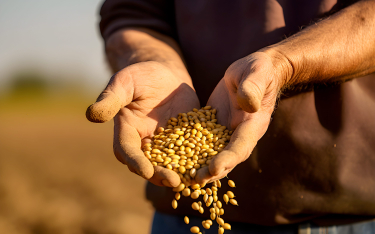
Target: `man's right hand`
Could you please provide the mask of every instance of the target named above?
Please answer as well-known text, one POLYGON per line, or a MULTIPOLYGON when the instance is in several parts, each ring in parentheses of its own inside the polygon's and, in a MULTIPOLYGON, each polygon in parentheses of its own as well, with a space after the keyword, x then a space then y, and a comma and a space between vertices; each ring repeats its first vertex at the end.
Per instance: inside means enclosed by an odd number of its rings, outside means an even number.
POLYGON ((106 88, 100 95, 95 103, 88 107, 86 114, 88 120, 92 122, 102 123, 114 118, 114 153, 117 159, 128 166, 129 170, 139 175, 157 185, 162 186, 176 187, 181 182, 178 174, 173 171, 157 166, 153 167, 151 163, 144 155, 141 149, 144 144, 150 141, 156 130, 160 126, 165 126, 169 118, 173 117, 182 112, 187 112, 200 106, 198 98, 193 88, 180 79, 167 67, 158 62, 148 61, 134 64, 122 69, 111 78, 106 88))

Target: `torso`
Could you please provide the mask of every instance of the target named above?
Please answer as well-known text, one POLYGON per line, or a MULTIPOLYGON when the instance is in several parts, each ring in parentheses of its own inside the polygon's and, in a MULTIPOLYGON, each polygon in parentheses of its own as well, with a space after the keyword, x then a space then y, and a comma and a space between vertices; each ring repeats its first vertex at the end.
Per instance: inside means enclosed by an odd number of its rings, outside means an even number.
MULTIPOLYGON (((371 75, 334 86, 315 89, 283 98, 280 102, 267 132, 259 142, 249 159, 236 167, 228 176, 237 183, 236 193, 240 207, 228 206, 225 210, 227 220, 268 225, 292 223, 315 218, 328 214, 361 215, 375 216, 375 76, 371 75)), ((223 1, 217 2, 199 0, 195 1, 175 1, 177 26, 180 43, 202 105, 204 104, 229 65, 236 60, 266 46, 277 42, 299 30, 301 26, 307 25, 314 19, 327 12, 335 5, 337 1, 223 1)), ((162 188, 148 184, 147 196, 158 210, 170 213, 191 214, 198 215, 190 208, 191 199, 182 199, 179 203, 179 209, 173 210, 170 204, 174 194, 170 188, 162 188)))

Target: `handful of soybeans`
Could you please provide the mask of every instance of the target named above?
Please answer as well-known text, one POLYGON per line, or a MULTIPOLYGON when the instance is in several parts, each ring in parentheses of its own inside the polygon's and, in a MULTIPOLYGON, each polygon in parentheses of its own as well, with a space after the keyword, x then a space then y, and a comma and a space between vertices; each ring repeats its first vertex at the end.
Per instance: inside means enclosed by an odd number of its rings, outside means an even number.
MULTIPOLYGON (((172 207, 176 210, 181 195, 190 197, 195 200, 202 196, 202 201, 192 202, 192 208, 202 214, 204 213, 203 202, 210 211, 210 219, 204 220, 202 223, 203 228, 209 229, 212 224, 212 220, 216 220, 219 226, 218 233, 223 234, 225 229, 231 229, 230 224, 224 222, 223 218, 221 217, 224 213, 223 203, 218 199, 217 192, 222 183, 218 180, 213 182, 211 188, 203 189, 207 184, 198 184, 194 182, 195 175, 198 169, 209 165, 213 157, 222 151, 228 143, 231 137, 232 131, 227 130, 225 126, 217 124, 216 114, 217 110, 207 106, 198 110, 195 108, 191 111, 187 113, 180 113, 177 118, 172 117, 168 122, 166 129, 160 127, 157 132, 158 134, 153 137, 152 142, 144 145, 143 150, 144 154, 151 162, 155 166, 161 166, 174 171, 180 176, 182 183, 173 189, 175 193, 175 198, 172 202, 172 207)), ((223 195, 223 199, 226 204, 238 205, 233 192, 229 191, 223 195)), ((199 227, 194 226, 189 230, 193 233, 201 234, 199 227)), ((228 180, 229 187, 235 187, 233 180, 228 180)), ((189 224, 189 219, 186 215, 184 219, 186 224, 189 224)))

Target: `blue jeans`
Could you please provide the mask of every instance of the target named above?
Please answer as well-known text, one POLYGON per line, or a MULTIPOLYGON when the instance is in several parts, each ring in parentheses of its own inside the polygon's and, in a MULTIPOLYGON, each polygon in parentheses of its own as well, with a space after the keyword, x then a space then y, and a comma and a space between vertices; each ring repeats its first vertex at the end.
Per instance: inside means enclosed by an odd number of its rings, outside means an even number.
MULTIPOLYGON (((340 225, 321 227, 309 223, 275 226, 274 227, 264 226, 242 223, 231 222, 232 230, 226 230, 225 234, 375 234, 375 221, 369 221, 365 222, 362 222, 344 225, 340 225)), ((194 226, 198 226, 203 234, 217 234, 218 226, 216 222, 214 222, 210 229, 206 230, 201 226, 202 218, 198 217, 189 217, 190 221, 188 225, 183 222, 183 216, 178 216, 161 213, 156 211, 154 215, 151 234, 191 234, 190 227, 194 226)))

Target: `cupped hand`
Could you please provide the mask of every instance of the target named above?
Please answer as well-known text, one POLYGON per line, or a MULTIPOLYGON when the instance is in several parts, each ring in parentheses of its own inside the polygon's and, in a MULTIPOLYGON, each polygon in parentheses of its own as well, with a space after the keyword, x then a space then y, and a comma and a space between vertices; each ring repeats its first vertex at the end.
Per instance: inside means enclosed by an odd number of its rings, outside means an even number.
POLYGON ((101 93, 96 102, 87 109, 86 115, 88 119, 93 122, 104 122, 114 118, 114 153, 117 159, 128 166, 129 170, 139 175, 153 183, 160 186, 164 186, 175 187, 179 185, 180 181, 178 174, 173 171, 157 166, 154 167, 151 163, 144 155, 141 149, 144 144, 150 141, 156 130, 160 126, 165 126, 169 118, 176 116, 182 112, 187 112, 195 108, 199 107, 199 101, 191 84, 187 84, 180 79, 167 67, 157 62, 150 61, 133 64, 123 69, 114 75, 110 80, 105 90, 101 93))
POLYGON ((248 158, 253 150, 258 141, 264 134, 268 128, 278 95, 290 71, 286 66, 276 66, 273 58, 266 53, 260 52, 256 52, 233 63, 227 70, 224 76, 218 84, 209 99, 207 104, 218 110, 217 115, 218 123, 235 130, 228 145, 223 151, 213 158, 209 166, 198 170, 196 180, 199 183, 210 182, 225 177, 234 167, 248 158))

